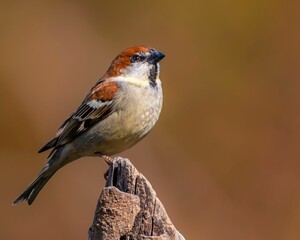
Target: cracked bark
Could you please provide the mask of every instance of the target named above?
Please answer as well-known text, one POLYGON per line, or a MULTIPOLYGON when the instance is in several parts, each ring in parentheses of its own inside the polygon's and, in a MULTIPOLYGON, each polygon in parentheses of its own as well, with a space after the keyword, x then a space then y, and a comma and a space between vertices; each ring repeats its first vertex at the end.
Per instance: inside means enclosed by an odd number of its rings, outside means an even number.
POLYGON ((112 239, 129 240, 148 240, 152 239, 161 240, 184 240, 184 238, 176 229, 169 218, 162 204, 156 195, 156 193, 148 181, 132 164, 128 159, 118 157, 113 159, 108 171, 107 176, 106 185, 103 189, 98 200, 93 222, 89 230, 89 240, 108 240, 112 239))

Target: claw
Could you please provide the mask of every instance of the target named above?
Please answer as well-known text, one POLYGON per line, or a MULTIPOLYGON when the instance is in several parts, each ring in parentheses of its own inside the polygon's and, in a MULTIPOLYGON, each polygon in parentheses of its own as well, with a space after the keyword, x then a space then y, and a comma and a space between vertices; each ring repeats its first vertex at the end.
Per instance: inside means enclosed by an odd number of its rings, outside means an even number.
POLYGON ((100 152, 96 152, 95 155, 99 157, 102 157, 109 166, 113 161, 113 158, 110 157, 106 155, 101 154, 100 152))
POLYGON ((113 158, 110 157, 106 155, 102 155, 103 158, 108 165, 109 165, 113 162, 113 158))

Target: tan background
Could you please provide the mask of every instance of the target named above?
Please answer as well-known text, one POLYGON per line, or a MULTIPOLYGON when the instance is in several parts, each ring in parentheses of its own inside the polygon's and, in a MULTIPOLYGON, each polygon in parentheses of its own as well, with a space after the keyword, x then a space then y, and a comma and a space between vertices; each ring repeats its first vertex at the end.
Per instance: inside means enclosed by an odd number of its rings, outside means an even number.
POLYGON ((10 204, 35 176, 45 162, 46 154, 37 154, 37 150, 52 137, 59 126, 76 108, 91 87, 105 71, 114 57, 124 48, 137 44, 147 44, 167 54, 161 65, 161 75, 165 94, 163 111, 159 122, 150 135, 139 144, 121 155, 130 158, 152 183, 175 225, 187 239, 224 239, 289 240, 300 238, 300 127, 300 60, 299 1, 160 1, 1 1, 0 3, 0 130, 1 134, 0 143, 0 239, 87 239, 87 231, 92 221, 97 198, 104 183, 103 176, 106 166, 102 159, 86 158, 69 165, 57 173, 38 197, 33 206, 21 205, 12 208, 10 204))

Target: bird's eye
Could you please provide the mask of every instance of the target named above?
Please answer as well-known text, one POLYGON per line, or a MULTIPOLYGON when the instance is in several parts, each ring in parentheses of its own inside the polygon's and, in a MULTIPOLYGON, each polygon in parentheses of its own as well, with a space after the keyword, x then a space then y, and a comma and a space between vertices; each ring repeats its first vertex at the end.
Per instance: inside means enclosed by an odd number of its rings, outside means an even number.
POLYGON ((142 57, 138 55, 133 55, 131 58, 131 62, 138 62, 142 60, 142 57))

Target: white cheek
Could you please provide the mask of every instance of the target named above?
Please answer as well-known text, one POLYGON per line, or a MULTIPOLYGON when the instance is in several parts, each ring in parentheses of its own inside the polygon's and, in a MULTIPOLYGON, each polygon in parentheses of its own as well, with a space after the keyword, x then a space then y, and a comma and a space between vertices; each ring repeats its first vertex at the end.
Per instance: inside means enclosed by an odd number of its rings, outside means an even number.
POLYGON ((126 68, 126 69, 121 72, 124 74, 133 77, 143 79, 147 79, 149 75, 149 71, 150 67, 148 63, 146 62, 144 63, 134 63, 130 66, 126 68))

